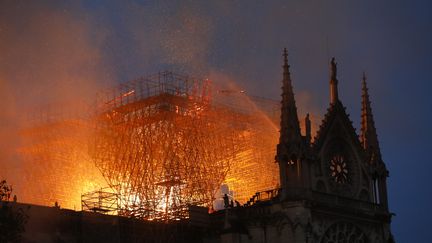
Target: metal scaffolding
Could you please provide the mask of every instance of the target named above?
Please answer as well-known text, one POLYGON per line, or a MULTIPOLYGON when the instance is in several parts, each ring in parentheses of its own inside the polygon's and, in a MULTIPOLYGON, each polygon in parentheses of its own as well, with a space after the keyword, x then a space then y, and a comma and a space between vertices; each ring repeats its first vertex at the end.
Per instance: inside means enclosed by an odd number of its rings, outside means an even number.
POLYGON ((99 99, 99 110, 93 121, 96 129, 91 155, 99 169, 112 187, 116 186, 121 197, 121 212, 127 216, 153 220, 168 220, 186 217, 185 213, 189 205, 211 206, 215 192, 223 181, 240 148, 237 141, 239 136, 237 124, 230 123, 231 115, 228 110, 218 109, 211 106, 209 85, 207 81, 196 80, 168 72, 123 84, 117 89, 111 90, 111 94, 103 93, 104 99, 99 99))
POLYGON ((112 192, 112 188, 101 188, 100 190, 84 193, 81 197, 81 209, 84 211, 89 211, 97 213, 116 215, 118 214, 119 206, 120 199, 118 193, 112 192))
MULTIPOLYGON (((82 121, 82 125, 71 131, 48 139, 37 136, 27 136, 37 145, 40 152, 33 152, 34 145, 25 145, 22 151, 33 162, 32 166, 38 166, 39 157, 54 154, 63 155, 63 160, 56 160, 51 157, 44 157, 42 169, 58 181, 74 179, 82 181, 92 178, 78 178, 63 175, 76 173, 82 176, 94 176, 92 166, 96 167, 111 190, 100 190, 84 194, 81 199, 82 210, 111 213, 148 220, 176 220, 188 217, 188 209, 191 204, 211 208, 221 184, 227 184, 238 203, 245 203, 258 191, 270 190, 278 186, 278 168, 274 161, 275 147, 278 137, 278 128, 275 122, 278 116, 278 103, 271 100, 247 96, 244 92, 232 90, 218 90, 207 80, 202 80, 169 72, 162 72, 158 74, 123 83, 116 87, 100 92, 95 100, 96 108, 82 121), (87 168, 76 166, 73 162, 78 160, 92 163, 87 168), (82 152, 82 158, 75 158, 69 153, 76 150, 82 152), (70 143, 59 142, 60 147, 51 147, 52 141, 74 141, 70 143), (63 167, 76 168, 73 172, 63 167)), ((31 128, 43 134, 58 134, 56 126, 45 121, 46 133, 38 126, 31 128)), ((63 193, 67 193, 70 189, 66 188, 63 193)))

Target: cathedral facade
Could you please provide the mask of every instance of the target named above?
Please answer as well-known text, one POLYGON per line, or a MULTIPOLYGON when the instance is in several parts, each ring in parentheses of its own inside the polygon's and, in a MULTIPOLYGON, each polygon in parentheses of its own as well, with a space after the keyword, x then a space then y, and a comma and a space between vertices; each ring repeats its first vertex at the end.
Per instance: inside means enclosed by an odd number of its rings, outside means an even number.
POLYGON ((357 134, 338 95, 337 65, 333 57, 330 67, 330 105, 314 140, 311 139, 311 124, 308 114, 305 119, 305 136, 301 134, 287 57, 287 52, 285 48, 284 53, 280 131, 280 137, 275 158, 280 170, 280 188, 277 195, 270 200, 259 200, 260 194, 255 195, 258 199, 249 206, 226 208, 225 213, 224 229, 221 235, 221 242, 323 242, 394 242, 390 229, 391 215, 388 205, 386 182, 388 172, 382 159, 372 112, 365 75, 362 80, 362 100, 361 133, 357 134))

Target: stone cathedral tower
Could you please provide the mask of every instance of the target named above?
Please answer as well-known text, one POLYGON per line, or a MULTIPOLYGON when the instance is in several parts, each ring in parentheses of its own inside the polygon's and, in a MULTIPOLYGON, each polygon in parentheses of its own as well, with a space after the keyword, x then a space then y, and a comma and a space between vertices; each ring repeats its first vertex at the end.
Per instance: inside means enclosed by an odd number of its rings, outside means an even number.
POLYGON ((225 211, 225 222, 219 242, 284 242, 291 243, 316 242, 321 243, 354 242, 394 242, 390 229, 391 215, 388 208, 386 182, 388 172, 381 156, 365 75, 362 79, 362 96, 361 135, 357 134, 338 95, 337 63, 332 59, 330 65, 330 104, 314 140, 311 139, 311 122, 308 114, 304 120, 305 131, 302 136, 299 122, 288 62, 288 55, 285 48, 283 55, 283 68, 280 137, 275 158, 280 170, 280 189, 257 193, 244 207, 228 207, 225 211))
POLYGON ((304 242, 391 242, 390 224, 391 216, 388 209, 386 181, 388 174, 385 164, 382 160, 367 87, 365 74, 362 80, 362 102, 361 135, 357 135, 348 114, 338 95, 337 64, 333 58, 330 65, 330 105, 315 138, 311 144, 310 135, 310 122, 307 116, 305 120, 306 136, 301 136, 287 58, 286 48, 284 54, 281 119, 280 141, 277 147, 276 160, 280 167, 281 192, 280 199, 282 208, 286 207, 297 208, 298 222, 303 222, 305 234, 304 242))

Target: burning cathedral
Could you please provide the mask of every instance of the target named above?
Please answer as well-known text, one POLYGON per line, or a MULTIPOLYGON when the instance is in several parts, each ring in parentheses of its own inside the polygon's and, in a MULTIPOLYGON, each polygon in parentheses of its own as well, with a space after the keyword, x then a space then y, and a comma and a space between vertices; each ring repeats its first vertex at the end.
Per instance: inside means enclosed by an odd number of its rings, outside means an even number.
MULTIPOLYGON (((333 58, 330 64, 330 105, 314 137, 309 114, 301 123, 298 116, 288 62, 288 55, 285 48, 283 57, 282 101, 279 105, 271 100, 246 95, 236 90, 212 90, 210 82, 167 72, 135 80, 98 94, 95 107, 77 115, 55 117, 48 115, 40 122, 23 129, 24 146, 20 151, 30 167, 37 164, 37 169, 25 175, 52 183, 46 188, 28 188, 23 193, 29 202, 45 206, 32 205, 24 238, 43 243, 52 238, 66 242, 82 241, 127 242, 292 242, 393 242, 390 226, 392 215, 389 211, 386 182, 389 173, 381 156, 365 75, 362 79, 361 114, 361 132, 357 134, 338 94, 337 64, 333 58), (48 206, 55 200, 67 208, 48 206), (78 200, 82 211, 77 211, 73 203, 78 200), (63 164, 61 169, 52 165, 63 164)), ((22 203, 14 202, 15 207, 22 207, 22 203)))

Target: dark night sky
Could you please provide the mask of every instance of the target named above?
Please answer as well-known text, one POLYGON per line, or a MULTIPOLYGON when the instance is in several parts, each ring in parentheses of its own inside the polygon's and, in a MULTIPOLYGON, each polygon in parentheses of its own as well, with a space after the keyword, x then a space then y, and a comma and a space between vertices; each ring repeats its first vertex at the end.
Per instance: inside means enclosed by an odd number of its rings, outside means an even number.
MULTIPOLYGON (((281 53, 283 46, 288 48, 293 82, 300 113, 310 112, 321 117, 328 105, 328 60, 334 55, 338 63, 339 93, 342 101, 350 114, 355 126, 359 128, 361 75, 366 70, 374 114, 384 159, 390 172, 388 183, 390 208, 396 215, 391 226, 397 242, 423 242, 429 238, 429 222, 432 199, 430 182, 432 166, 430 158, 431 145, 432 101, 429 95, 432 84, 432 1, 341 1, 337 0, 319 1, 305 0, 279 1, 126 1, 24 1, 0 0, 0 94, 3 98, 0 133, 7 137, 21 108, 30 104, 69 100, 78 95, 84 97, 91 94, 100 87, 168 69, 203 77, 209 77, 215 81, 232 81, 251 94, 279 100, 281 73, 281 53)), ((5 149, 11 142, 0 142, 0 148, 5 149)))

